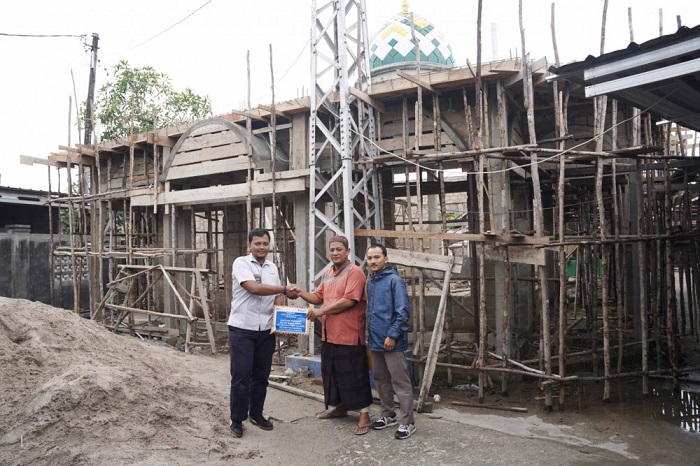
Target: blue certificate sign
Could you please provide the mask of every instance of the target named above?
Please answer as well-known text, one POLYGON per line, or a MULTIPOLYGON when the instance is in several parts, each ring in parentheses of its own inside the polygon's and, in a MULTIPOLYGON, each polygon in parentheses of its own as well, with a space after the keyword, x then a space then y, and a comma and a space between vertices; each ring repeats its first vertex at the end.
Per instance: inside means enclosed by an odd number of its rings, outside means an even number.
POLYGON ((310 330, 310 324, 306 317, 308 309, 306 308, 300 308, 280 306, 275 306, 273 316, 273 322, 272 329, 275 333, 286 334, 309 334, 310 330))

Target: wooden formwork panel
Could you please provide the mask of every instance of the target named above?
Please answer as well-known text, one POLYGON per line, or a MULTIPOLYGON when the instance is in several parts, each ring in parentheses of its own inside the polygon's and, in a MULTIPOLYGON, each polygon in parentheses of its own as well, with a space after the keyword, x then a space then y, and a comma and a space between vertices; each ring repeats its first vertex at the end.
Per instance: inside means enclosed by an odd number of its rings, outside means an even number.
POLYGON ((167 174, 167 179, 172 180, 227 173, 248 169, 247 143, 233 131, 218 124, 212 124, 199 128, 187 137, 174 155, 167 174))

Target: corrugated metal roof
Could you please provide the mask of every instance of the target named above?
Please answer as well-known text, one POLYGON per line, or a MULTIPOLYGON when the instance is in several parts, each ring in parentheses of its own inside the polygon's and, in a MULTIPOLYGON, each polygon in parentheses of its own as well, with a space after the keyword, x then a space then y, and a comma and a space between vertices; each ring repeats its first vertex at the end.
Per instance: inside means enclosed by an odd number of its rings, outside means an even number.
POLYGON ((640 44, 632 43, 626 48, 597 56, 588 56, 586 60, 548 69, 560 79, 564 79, 585 86, 587 96, 605 95, 630 104, 664 119, 669 120, 696 131, 700 131, 700 25, 692 28, 681 27, 676 33, 662 36, 640 44))
POLYGON ((44 191, 17 188, 5 187, 0 186, 0 203, 9 204, 41 205, 45 205, 48 201, 48 192, 44 191))

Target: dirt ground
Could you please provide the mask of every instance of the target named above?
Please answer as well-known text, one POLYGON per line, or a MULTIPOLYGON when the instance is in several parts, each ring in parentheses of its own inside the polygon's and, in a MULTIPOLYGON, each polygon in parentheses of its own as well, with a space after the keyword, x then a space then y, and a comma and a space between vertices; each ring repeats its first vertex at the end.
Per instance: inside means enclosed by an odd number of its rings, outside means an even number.
MULTIPOLYGON (((577 464, 700 464, 697 391, 685 424, 657 421, 672 404, 634 404, 624 396, 633 384, 620 385, 613 394, 621 400, 605 405, 597 401, 597 387, 580 388, 570 397, 573 408, 565 412, 543 413, 535 386, 514 387, 512 396, 488 395, 485 405, 526 407, 527 414, 453 405, 451 401, 476 402, 473 392, 436 385, 435 392, 443 397, 431 414, 416 414, 417 434, 405 441, 395 441, 389 429, 360 437, 350 434, 357 416, 337 421, 317 421, 314 414, 324 407, 317 401, 270 388, 265 412, 276 422, 273 432, 264 432, 246 423, 243 439, 234 439, 228 429, 228 355, 208 355, 203 352, 187 355, 171 348, 111 333, 96 323, 75 316, 71 312, 28 301, 0 298, 0 465, 40 464, 227 464, 244 461, 250 464, 577 464)), ((323 390, 318 381, 295 376, 291 386, 319 393, 323 390)), ((663 396, 664 385, 655 386, 655 396, 663 396)), ((282 376, 284 367, 276 366, 274 373, 282 376)), ((372 416, 378 415, 378 406, 372 407, 372 416)))

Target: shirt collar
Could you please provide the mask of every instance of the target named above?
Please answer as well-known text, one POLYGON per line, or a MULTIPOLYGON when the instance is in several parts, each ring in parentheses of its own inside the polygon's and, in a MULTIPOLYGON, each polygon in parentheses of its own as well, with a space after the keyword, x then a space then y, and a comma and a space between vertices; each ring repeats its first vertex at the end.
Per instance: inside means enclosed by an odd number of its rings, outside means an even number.
POLYGON ((261 267, 269 264, 271 262, 266 259, 263 264, 260 264, 255 258, 252 253, 249 253, 247 257, 249 261, 257 264, 261 266, 261 267))
POLYGON ((348 260, 340 266, 338 268, 334 263, 332 267, 333 271, 337 274, 339 273, 347 267, 351 262, 348 258, 348 260))

